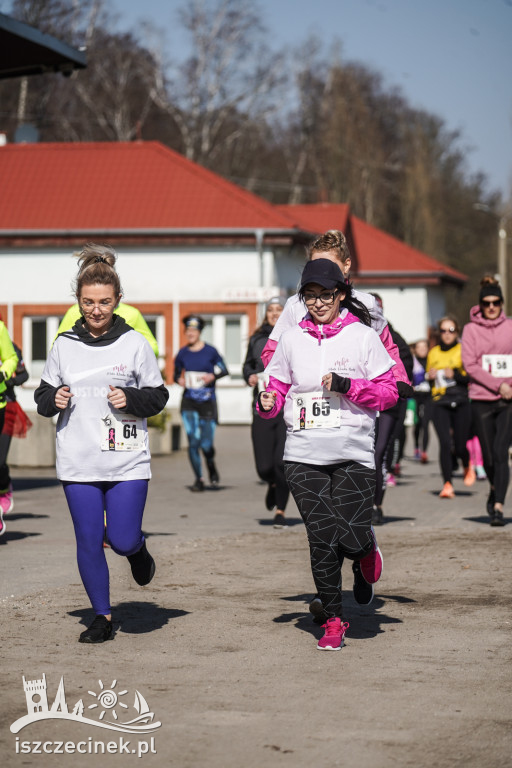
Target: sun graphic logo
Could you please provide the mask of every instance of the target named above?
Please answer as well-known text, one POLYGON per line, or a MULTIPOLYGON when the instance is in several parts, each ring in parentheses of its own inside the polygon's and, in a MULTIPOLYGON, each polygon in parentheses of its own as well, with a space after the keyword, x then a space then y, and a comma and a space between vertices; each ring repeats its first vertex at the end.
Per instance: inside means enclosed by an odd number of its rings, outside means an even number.
POLYGON ((118 720, 118 716, 115 707, 118 706, 128 710, 128 705, 118 699, 122 696, 126 695, 129 692, 126 689, 117 693, 114 689, 117 684, 117 680, 113 681, 109 689, 105 689, 102 680, 97 680, 101 691, 98 695, 93 691, 88 691, 88 694, 98 699, 98 703, 93 703, 88 706, 88 710, 92 710, 101 707, 101 711, 99 716, 99 720, 103 720, 107 711, 111 709, 111 714, 114 720, 118 720))
POLYGON ((125 716, 131 717, 127 711, 131 708, 127 702, 128 689, 117 690, 117 680, 113 680, 109 688, 105 687, 103 680, 98 679, 99 691, 87 690, 93 701, 86 706, 80 698, 70 712, 67 704, 63 676, 61 678, 53 704, 49 706, 46 676, 43 674, 41 679, 27 680, 23 676, 23 686, 27 703, 27 714, 13 723, 10 727, 11 733, 16 733, 32 722, 48 719, 65 719, 110 730, 136 734, 145 734, 153 732, 161 726, 161 722, 154 720, 154 713, 150 711, 149 705, 140 691, 135 690, 133 707, 137 713, 136 717, 125 720, 125 716), (95 714, 97 719, 87 716, 95 714))

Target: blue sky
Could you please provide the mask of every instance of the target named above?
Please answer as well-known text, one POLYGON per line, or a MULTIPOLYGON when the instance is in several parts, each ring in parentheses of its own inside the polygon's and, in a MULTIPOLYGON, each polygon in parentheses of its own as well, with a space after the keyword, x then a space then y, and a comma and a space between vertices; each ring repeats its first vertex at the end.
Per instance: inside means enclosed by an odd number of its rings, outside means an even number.
MULTIPOLYGON (((468 172, 483 171, 489 178, 488 190, 500 189, 505 199, 512 198, 512 0, 314 0, 255 0, 255 5, 261 9, 262 22, 270 30, 269 43, 275 49, 298 46, 312 31, 322 37, 327 53, 335 39, 340 40, 343 60, 356 60, 379 72, 388 86, 398 86, 412 106, 422 108, 443 118, 448 129, 462 131, 461 145, 467 152, 468 172)), ((169 50, 178 61, 187 52, 186 42, 176 23, 178 10, 186 0, 107 0, 106 5, 118 14, 120 29, 137 28, 140 19, 148 19, 163 32, 169 50)), ((0 10, 7 12, 10 2, 0 0, 0 10)))
MULTIPOLYGON (((317 32, 325 41, 327 52, 336 38, 342 42, 342 58, 362 62, 381 73, 387 85, 400 87, 412 106, 425 109, 442 117, 450 129, 463 131, 462 145, 467 151, 469 172, 483 171, 489 178, 489 189, 500 189, 505 198, 512 197, 512 0, 314 0, 255 0, 262 12, 262 21, 272 33, 268 40, 274 48, 291 47, 304 40, 310 32, 317 32)), ((141 19, 149 19, 161 28, 176 59, 187 51, 176 26, 176 12, 184 0, 110 0, 109 7, 119 13, 121 27, 132 27, 141 19)))

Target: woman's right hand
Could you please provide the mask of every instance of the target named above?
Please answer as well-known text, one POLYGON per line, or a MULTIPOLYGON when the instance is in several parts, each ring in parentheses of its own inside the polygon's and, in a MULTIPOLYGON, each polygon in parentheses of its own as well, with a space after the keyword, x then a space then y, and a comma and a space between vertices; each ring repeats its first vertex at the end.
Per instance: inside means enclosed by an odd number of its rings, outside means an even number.
POLYGON ((74 395, 69 391, 69 386, 65 385, 65 386, 59 388, 55 395, 55 404, 58 409, 63 410, 66 408, 70 400, 74 395))
POLYGON ((430 369, 429 369, 426 375, 426 378, 429 380, 433 380, 436 378, 437 370, 438 369, 432 368, 430 369))
POLYGON ((257 386, 258 382, 258 378, 257 374, 251 374, 248 378, 248 386, 253 387, 257 386))
POLYGON ((265 411, 270 411, 274 406, 278 392, 272 391, 269 392, 262 392, 259 397, 260 403, 261 408, 265 411))

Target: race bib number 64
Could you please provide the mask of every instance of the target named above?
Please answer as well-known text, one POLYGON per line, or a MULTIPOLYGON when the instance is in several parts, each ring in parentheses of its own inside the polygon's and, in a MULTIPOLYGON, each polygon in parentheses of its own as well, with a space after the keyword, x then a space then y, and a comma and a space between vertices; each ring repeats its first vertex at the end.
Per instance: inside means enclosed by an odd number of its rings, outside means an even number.
POLYGON ((145 443, 145 431, 142 424, 142 419, 136 417, 128 414, 120 414, 112 413, 101 419, 101 437, 100 446, 102 451, 138 451, 143 450, 145 443))
POLYGON ((341 423, 341 418, 340 399, 338 394, 325 391, 319 392, 293 394, 293 431, 315 428, 326 428, 339 427, 341 423))

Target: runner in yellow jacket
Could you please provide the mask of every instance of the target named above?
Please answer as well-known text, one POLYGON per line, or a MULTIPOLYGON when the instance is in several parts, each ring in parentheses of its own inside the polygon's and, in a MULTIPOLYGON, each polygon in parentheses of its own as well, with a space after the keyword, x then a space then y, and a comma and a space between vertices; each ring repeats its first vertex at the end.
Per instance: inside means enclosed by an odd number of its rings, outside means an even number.
MULTIPOLYGON (((6 381, 10 379, 17 369, 18 363, 18 357, 10 338, 8 331, 4 323, 0 320, 0 434, 4 425, 7 401, 6 396, 6 381)), ((10 483, 7 465, 0 466, 0 497, 4 500, 12 490, 10 483)), ((4 504, 0 504, 0 536, 5 533, 5 525, 3 521, 4 508, 4 504)), ((10 502, 5 504, 5 508, 11 508, 10 502)))
MULTIPOLYGON (((155 354, 158 358, 159 352, 157 342, 150 330, 144 318, 138 309, 128 304, 120 303, 114 312, 122 317, 133 329, 140 333, 146 338, 155 354)), ((66 313, 59 326, 57 335, 72 328, 81 315, 79 305, 75 303, 66 313)))
MULTIPOLYGON (((6 405, 5 393, 6 389, 6 380, 10 379, 15 372, 18 364, 18 358, 12 343, 7 329, 4 323, 0 320, 0 411, 2 415, 6 405)), ((0 425, 0 432, 3 425, 0 425)))

